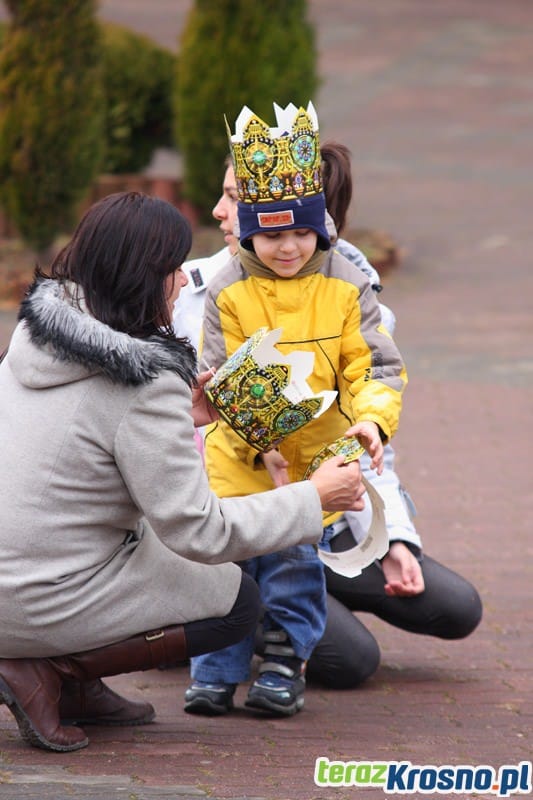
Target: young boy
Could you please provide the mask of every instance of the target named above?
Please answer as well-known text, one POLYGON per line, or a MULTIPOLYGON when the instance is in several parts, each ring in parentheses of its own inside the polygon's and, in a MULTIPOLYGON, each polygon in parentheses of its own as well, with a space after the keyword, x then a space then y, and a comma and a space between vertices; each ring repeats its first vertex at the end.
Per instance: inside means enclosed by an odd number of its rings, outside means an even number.
MULTIPOLYGON (((208 285, 205 309, 202 363, 217 368, 260 327, 282 328, 280 351, 307 350, 314 354, 314 369, 308 381, 313 391, 337 390, 337 402, 318 418, 286 438, 277 450, 259 454, 220 420, 206 436, 206 464, 212 488, 220 497, 251 494, 302 479, 309 462, 322 446, 347 433, 358 437, 372 459, 372 467, 381 470, 384 443, 396 432, 406 376, 400 353, 381 323, 379 307, 368 279, 340 255, 331 251, 321 179, 317 119, 311 103, 307 110, 275 107, 279 126, 273 130, 246 108, 237 119, 237 135, 230 141, 239 197, 238 216, 240 231, 238 252, 208 285)), ((247 697, 246 706, 291 716, 303 706, 305 663, 324 631, 326 614, 323 568, 313 548, 305 545, 242 562, 241 566, 259 583, 264 609, 265 659, 247 697)), ((236 646, 192 660, 193 685, 185 692, 185 710, 194 713, 223 714, 232 708, 235 686, 249 677, 254 642, 251 636, 236 646)), ((323 522, 328 527, 339 515, 328 515, 323 522)))

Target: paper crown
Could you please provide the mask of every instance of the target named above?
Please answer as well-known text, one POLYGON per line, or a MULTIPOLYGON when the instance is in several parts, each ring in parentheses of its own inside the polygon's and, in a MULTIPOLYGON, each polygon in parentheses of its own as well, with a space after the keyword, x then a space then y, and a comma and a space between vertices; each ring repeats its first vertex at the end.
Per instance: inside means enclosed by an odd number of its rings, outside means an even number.
MULTIPOLYGON (((356 545, 345 550, 332 552, 319 547, 317 551, 319 559, 333 571, 351 579, 360 574, 365 567, 384 556, 389 548, 388 536, 384 508, 384 502, 377 490, 362 475, 361 479, 371 504, 370 523, 365 531, 362 526, 360 518, 361 512, 345 511, 343 516, 356 541, 356 545)), ((324 461, 334 456, 343 455, 346 463, 359 459, 364 452, 363 448, 355 437, 344 436, 318 450, 307 469, 303 479, 308 479, 324 461)), ((328 512, 323 512, 325 519, 328 512)))
POLYGON ((226 124, 234 167, 239 201, 246 203, 258 203, 297 199, 322 193, 321 161, 317 115, 313 105, 310 101, 306 110, 291 103, 284 108, 274 103, 277 126, 271 128, 245 105, 241 111, 235 123, 235 134, 232 135, 226 119, 226 124))
POLYGON ((333 442, 325 446, 315 454, 306 471, 303 479, 308 479, 324 461, 335 456, 345 456, 345 464, 358 459, 366 451, 356 438, 343 436, 337 439, 333 442))
POLYGON ((281 329, 260 328, 224 363, 205 386, 206 394, 221 416, 240 437, 260 452, 265 452, 279 445, 286 437, 326 411, 338 394, 334 391, 323 391, 314 395, 305 380, 312 370, 314 356, 311 352, 295 351, 285 356, 274 346, 281 336, 281 329))

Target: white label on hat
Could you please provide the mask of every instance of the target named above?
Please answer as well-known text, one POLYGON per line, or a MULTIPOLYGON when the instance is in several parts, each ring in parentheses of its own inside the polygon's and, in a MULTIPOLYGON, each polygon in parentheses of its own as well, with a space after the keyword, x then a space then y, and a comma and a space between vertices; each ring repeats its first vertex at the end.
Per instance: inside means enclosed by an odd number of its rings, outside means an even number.
POLYGON ((257 215, 259 226, 263 228, 271 228, 289 225, 294 225, 294 218, 292 210, 284 210, 286 211, 270 212, 259 212, 257 215))

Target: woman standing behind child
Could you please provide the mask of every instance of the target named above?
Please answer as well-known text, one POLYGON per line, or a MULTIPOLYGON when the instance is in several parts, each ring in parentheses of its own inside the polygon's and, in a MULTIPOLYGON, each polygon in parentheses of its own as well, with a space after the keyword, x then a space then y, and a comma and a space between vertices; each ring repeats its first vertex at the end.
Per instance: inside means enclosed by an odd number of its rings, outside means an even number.
MULTIPOLYGON (((401 356, 382 323, 379 307, 369 280, 342 256, 331 250, 321 178, 321 161, 316 116, 311 103, 306 111, 290 105, 284 110, 276 106, 279 127, 272 130, 248 109, 242 109, 231 145, 239 197, 238 211, 240 242, 237 255, 211 280, 206 297, 202 362, 216 369, 259 328, 282 329, 279 351, 307 350, 314 354, 314 367, 308 381, 313 391, 337 390, 337 401, 322 415, 284 440, 278 449, 261 454, 241 440, 223 420, 216 423, 206 436, 206 463, 211 485, 219 497, 260 492, 300 480, 317 450, 344 434, 358 437, 372 459, 371 467, 381 471, 384 445, 397 429, 406 375, 401 356)), ((303 705, 305 663, 324 632, 326 617, 324 571, 313 547, 304 545, 241 562, 242 568, 258 581, 264 608, 265 660, 244 704, 280 715, 294 715, 303 705)), ((225 713, 232 708, 236 684, 249 678, 254 641, 251 635, 238 645, 192 659, 193 683, 185 695, 185 710, 195 713, 225 713)), ((336 514, 324 517, 325 528, 336 520, 336 514)))
MULTIPOLYGON (((360 462, 363 475, 382 496, 390 550, 380 562, 371 563, 359 576, 347 578, 325 567, 327 593, 327 623, 324 635, 314 650, 306 668, 309 678, 331 688, 346 689, 357 687, 374 673, 379 666, 380 648, 372 633, 353 612, 362 611, 374 614, 391 625, 409 632, 452 640, 467 637, 478 625, 482 616, 482 603, 476 588, 463 577, 423 552, 422 541, 413 521, 416 510, 395 469, 395 452, 391 444, 384 445, 383 469, 380 474, 370 468, 370 458, 363 452, 360 462)), ((376 294, 381 292, 380 276, 361 251, 342 237, 353 193, 351 154, 346 145, 330 141, 321 146, 323 184, 327 208, 334 222, 337 236, 331 245, 367 275, 376 294)), ((330 546, 332 551, 347 550, 363 538, 371 522, 371 513, 367 505, 363 511, 344 515, 337 520, 330 546)), ((393 337, 397 318, 389 307, 380 303, 382 322, 393 337)))

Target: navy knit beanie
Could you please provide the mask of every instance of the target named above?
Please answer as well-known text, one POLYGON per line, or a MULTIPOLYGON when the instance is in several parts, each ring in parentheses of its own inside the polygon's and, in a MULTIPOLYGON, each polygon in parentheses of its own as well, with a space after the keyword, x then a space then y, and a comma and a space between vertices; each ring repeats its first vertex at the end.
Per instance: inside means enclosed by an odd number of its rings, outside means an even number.
POLYGON ((325 201, 323 193, 312 195, 290 200, 265 203, 238 203, 238 216, 240 232, 240 243, 245 249, 253 250, 251 238, 254 234, 272 231, 281 231, 293 229, 311 229, 318 235, 317 244, 320 250, 328 250, 331 244, 330 239, 326 226, 326 212, 325 201))

